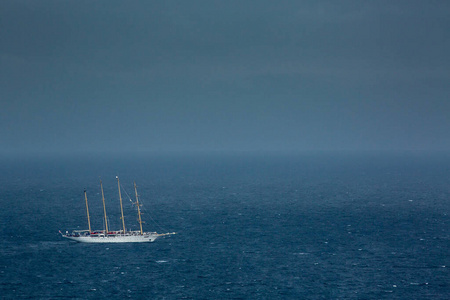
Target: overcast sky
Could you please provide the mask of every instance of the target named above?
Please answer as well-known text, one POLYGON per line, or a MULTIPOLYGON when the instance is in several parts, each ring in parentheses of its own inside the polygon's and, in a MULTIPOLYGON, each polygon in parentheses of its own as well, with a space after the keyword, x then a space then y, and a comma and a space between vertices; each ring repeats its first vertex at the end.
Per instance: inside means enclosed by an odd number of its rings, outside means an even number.
POLYGON ((254 151, 367 150, 450 150, 450 1, 116 1, 18 1, 0 1, 0 153, 13 153, 159 151, 254 151))

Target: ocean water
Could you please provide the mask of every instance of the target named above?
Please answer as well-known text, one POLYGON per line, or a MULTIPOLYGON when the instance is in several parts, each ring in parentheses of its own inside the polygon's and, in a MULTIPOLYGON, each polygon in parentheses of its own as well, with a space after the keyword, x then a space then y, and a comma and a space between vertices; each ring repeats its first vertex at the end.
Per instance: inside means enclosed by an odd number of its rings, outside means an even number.
POLYGON ((5 299, 88 299, 111 298, 153 299, 450 299, 450 293, 450 200, 450 160, 449 156, 391 155, 261 155, 152 156, 105 158, 92 157, 1 160, 0 185, 0 298, 5 299), (175 231, 176 235, 141 244, 83 244, 63 239, 57 231, 87 228, 83 190, 87 190, 93 228, 101 229, 103 225, 99 176, 103 180, 108 214, 113 229, 120 229, 116 175, 120 176, 123 189, 127 227, 137 229, 135 210, 126 194, 133 196, 133 180, 137 183, 144 210, 145 230, 158 232, 175 231))

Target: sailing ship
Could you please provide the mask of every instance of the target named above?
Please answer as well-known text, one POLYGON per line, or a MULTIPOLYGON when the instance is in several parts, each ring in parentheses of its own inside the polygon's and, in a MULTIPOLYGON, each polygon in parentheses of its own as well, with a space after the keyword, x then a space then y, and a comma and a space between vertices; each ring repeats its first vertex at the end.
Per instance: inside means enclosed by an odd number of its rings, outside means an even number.
POLYGON ((140 226, 140 230, 133 231, 129 230, 126 230, 122 204, 122 200, 119 177, 117 175, 116 177, 118 184, 119 199, 121 211, 122 229, 117 231, 111 231, 108 227, 108 221, 106 211, 105 201, 102 182, 100 181, 103 205, 105 229, 103 230, 93 230, 91 229, 89 209, 86 191, 84 192, 88 225, 88 229, 84 230, 75 230, 70 233, 68 231, 64 234, 59 231, 63 237, 79 242, 88 243, 125 243, 148 242, 154 242, 158 237, 172 235, 176 232, 168 233, 146 232, 143 231, 140 207, 139 201, 139 197, 137 192, 136 183, 134 183, 134 187, 136 199, 135 205, 136 204, 138 215, 138 221, 140 226))

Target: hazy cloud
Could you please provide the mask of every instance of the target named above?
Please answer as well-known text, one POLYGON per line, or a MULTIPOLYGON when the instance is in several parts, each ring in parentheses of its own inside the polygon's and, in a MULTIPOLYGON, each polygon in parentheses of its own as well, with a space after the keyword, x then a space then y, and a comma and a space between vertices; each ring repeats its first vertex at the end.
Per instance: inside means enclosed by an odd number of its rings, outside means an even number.
POLYGON ((450 141, 446 131, 450 127, 449 114, 450 41, 448 37, 450 4, 443 1, 312 1, 308 2, 288 1, 225 1, 156 2, 140 1, 127 2, 119 1, 14 1, 3 2, 0 14, 0 97, 2 102, 0 135, 3 152, 63 151, 177 150, 240 150, 389 149, 406 150, 410 149, 449 150, 450 141))

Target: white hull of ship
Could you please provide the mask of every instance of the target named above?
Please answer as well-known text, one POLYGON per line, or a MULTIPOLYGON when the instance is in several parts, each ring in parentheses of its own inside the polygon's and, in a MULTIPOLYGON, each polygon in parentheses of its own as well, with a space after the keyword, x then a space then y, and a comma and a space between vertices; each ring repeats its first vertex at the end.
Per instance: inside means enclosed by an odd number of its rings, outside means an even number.
POLYGON ((108 237, 102 236, 68 236, 64 235, 64 237, 78 242, 85 243, 131 243, 150 242, 154 242, 159 235, 150 234, 148 235, 128 235, 106 236, 108 237))

